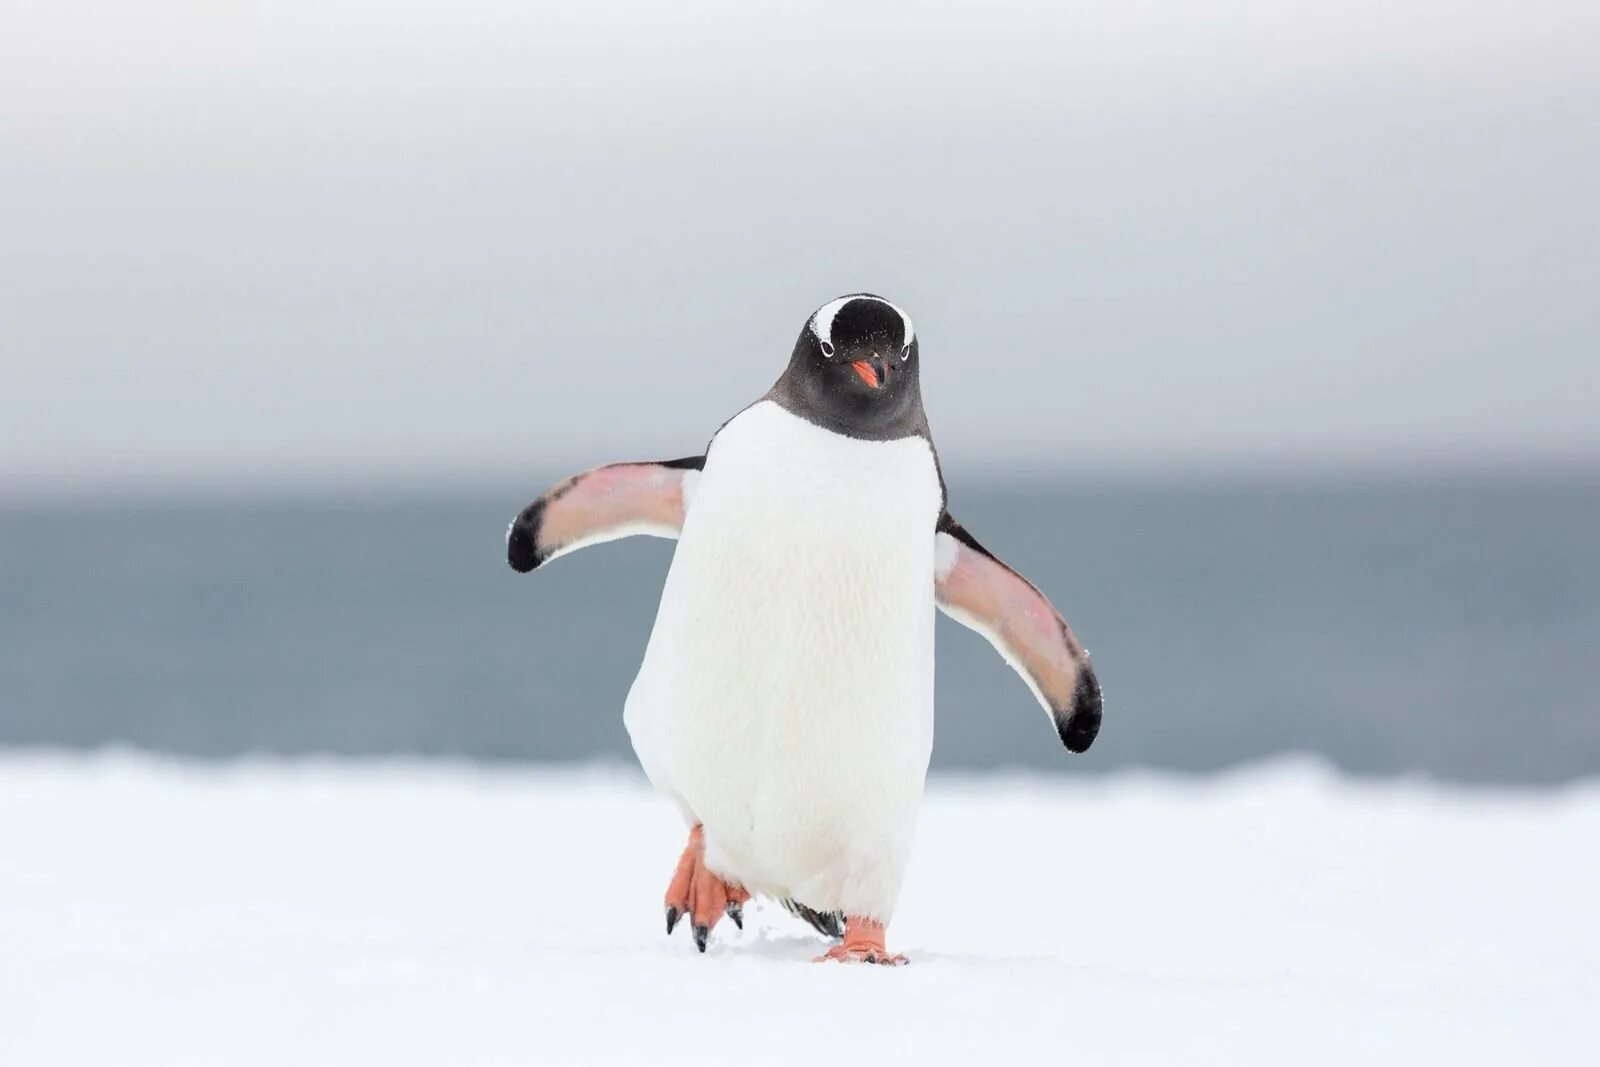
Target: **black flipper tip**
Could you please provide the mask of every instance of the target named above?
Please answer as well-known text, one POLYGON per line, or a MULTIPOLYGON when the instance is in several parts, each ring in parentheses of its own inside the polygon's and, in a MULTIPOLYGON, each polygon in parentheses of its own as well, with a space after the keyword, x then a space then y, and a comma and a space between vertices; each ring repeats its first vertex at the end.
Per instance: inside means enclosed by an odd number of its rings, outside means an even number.
POLYGON ((537 543, 538 533, 542 524, 542 514, 545 502, 541 499, 522 511, 512 523, 507 532, 507 559, 510 566, 519 573, 527 573, 537 568, 544 560, 537 543))
POLYGON ((1057 716, 1058 735, 1067 749, 1076 754, 1084 753, 1098 736, 1103 716, 1103 697, 1098 681, 1091 667, 1085 662, 1080 672, 1073 696, 1073 706, 1068 716, 1057 716))
POLYGON ((693 928, 694 941, 699 952, 703 954, 706 953, 710 927, 702 925, 695 925, 693 928))

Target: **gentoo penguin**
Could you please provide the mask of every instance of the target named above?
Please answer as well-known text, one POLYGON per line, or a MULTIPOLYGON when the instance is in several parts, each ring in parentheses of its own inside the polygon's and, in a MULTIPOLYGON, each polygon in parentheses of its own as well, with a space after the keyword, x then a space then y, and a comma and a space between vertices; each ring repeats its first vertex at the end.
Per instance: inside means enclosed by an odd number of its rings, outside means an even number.
POLYGON ((625 725, 646 775, 681 809, 690 837, 665 895, 667 932, 687 915, 699 951, 724 913, 742 927, 742 906, 751 894, 769 895, 841 942, 820 959, 900 963, 885 947, 885 928, 897 905, 934 736, 934 606, 986 637, 1022 676, 1072 753, 1087 750, 1101 725, 1102 696, 1086 652, 1053 606, 1034 586, 987 551, 952 517, 919 388, 919 340, 906 312, 879 296, 855 293, 827 302, 810 316, 776 385, 718 429, 703 455, 668 461, 614 464, 572 477, 541 496, 514 518, 507 536, 509 565, 525 573, 579 548, 639 533, 678 539, 654 627, 624 710, 625 725))

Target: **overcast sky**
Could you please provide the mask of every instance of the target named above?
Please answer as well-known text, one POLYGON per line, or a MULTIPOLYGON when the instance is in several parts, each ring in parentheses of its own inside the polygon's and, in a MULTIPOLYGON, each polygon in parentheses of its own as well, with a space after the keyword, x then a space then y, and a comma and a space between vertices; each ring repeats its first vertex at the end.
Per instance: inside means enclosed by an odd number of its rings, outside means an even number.
POLYGON ((925 397, 947 464, 1052 466, 1073 472, 1237 466, 1600 463, 1600 4, 1414 2, 1170 4, 545 4, 517 2, 95 3, 0 7, 0 488, 244 486, 286 479, 473 477, 698 451, 715 426, 771 384, 811 308, 840 293, 869 288, 908 308, 923 342, 925 397))

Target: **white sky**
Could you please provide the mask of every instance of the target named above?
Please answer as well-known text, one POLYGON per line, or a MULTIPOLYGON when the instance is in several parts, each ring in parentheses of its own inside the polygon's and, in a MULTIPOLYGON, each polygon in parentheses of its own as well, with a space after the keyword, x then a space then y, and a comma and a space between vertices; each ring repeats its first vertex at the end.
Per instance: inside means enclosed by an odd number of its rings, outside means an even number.
POLYGON ((722 4, 334 3, 95 2, 0 7, 0 487, 182 486, 299 478, 472 476, 697 451, 716 425, 771 384, 811 309, 835 295, 867 288, 903 305, 919 327, 930 416, 947 464, 1058 466, 1069 471, 1251 465, 1600 463, 1600 4, 1572 3, 894 4, 722 4))

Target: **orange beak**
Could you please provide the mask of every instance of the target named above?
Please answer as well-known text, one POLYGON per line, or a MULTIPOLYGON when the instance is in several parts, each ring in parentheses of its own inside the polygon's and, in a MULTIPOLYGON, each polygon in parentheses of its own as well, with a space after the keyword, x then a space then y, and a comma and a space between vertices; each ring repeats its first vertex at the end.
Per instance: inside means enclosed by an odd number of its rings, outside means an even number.
POLYGON ((866 384, 875 389, 879 388, 882 384, 872 363, 866 360, 853 361, 850 365, 855 372, 866 384))

